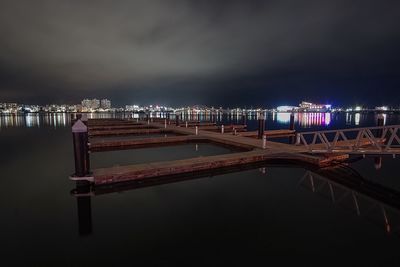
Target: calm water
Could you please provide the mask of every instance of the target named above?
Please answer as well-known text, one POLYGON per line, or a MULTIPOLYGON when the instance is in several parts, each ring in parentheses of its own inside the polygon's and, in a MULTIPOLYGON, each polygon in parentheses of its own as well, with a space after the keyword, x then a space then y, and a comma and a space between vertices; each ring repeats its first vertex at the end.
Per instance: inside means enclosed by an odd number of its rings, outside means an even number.
MULTIPOLYGON (((230 173, 114 193, 101 194, 78 199, 70 193, 76 185, 67 178, 74 170, 69 119, 69 115, 55 115, 16 117, 0 117, 1 173, 0 185, 1 237, 3 244, 0 254, 4 266, 83 266, 88 265, 173 266, 178 264, 187 266, 272 265, 277 262, 281 265, 294 261, 298 264, 312 266, 399 266, 398 248, 400 244, 400 211, 339 185, 326 177, 339 175, 334 172, 323 173, 296 166, 270 165, 240 172, 230 173), (78 219, 78 201, 80 212, 80 223, 78 219)), ((92 165, 98 167, 230 153, 229 149, 208 144, 191 144, 182 146, 96 153, 92 155, 92 165)), ((344 176, 350 179, 360 176, 367 181, 400 190, 399 159, 383 158, 381 169, 377 170, 374 158, 366 158, 351 164, 352 169, 343 166, 344 176)), ((327 124, 326 113, 323 124, 321 119, 297 117, 297 128, 303 130, 375 125, 375 114, 349 115, 344 113, 331 116, 327 124)), ((271 129, 286 128, 288 124, 287 116, 269 114, 267 124, 271 129)), ((386 114, 386 124, 400 124, 400 115, 386 114)), ((249 128, 257 124, 249 118, 249 128)), ((223 117, 224 123, 229 123, 229 117, 223 117)))

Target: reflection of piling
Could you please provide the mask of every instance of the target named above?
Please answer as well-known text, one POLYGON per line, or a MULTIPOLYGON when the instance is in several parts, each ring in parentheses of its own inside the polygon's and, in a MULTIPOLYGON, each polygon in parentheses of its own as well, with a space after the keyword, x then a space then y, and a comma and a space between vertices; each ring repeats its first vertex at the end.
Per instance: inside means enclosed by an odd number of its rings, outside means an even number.
POLYGON ((265 125, 265 118, 263 113, 260 113, 258 120, 258 139, 262 139, 263 135, 264 135, 265 125))
POLYGON ((75 176, 79 177, 83 177, 88 174, 89 174, 90 170, 90 160, 88 144, 88 131, 87 127, 81 120, 77 120, 77 122, 73 125, 72 129, 73 137, 74 155, 75 163, 75 176))
POLYGON ((376 170, 380 170, 382 167, 382 157, 375 157, 374 160, 374 166, 376 170))
MULTIPOLYGON (((92 232, 92 222, 91 201, 91 197, 89 196, 78 196, 77 199, 78 218, 79 228, 79 235, 83 236, 90 235, 92 232)), ((78 194, 87 194, 91 191, 89 186, 78 186, 76 190, 77 195, 78 194)))
MULTIPOLYGON (((377 126, 380 127, 384 126, 384 118, 382 114, 379 114, 377 120, 377 126)), ((383 129, 377 129, 376 136, 378 138, 383 138, 383 129)))

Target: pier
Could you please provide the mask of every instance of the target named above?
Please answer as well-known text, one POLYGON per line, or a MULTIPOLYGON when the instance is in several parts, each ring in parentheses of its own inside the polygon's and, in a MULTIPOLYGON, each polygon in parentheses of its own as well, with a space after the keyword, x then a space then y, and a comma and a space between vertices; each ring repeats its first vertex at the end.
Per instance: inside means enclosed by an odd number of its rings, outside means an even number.
POLYGON ((74 137, 78 140, 89 140, 87 145, 80 143, 75 146, 76 164, 83 167, 71 179, 77 181, 85 181, 98 185, 102 185, 178 175, 185 175, 225 168, 233 168, 250 164, 264 163, 277 160, 320 167, 334 165, 349 158, 349 154, 400 154, 400 141, 397 126, 382 126, 378 127, 319 132, 296 133, 294 129, 266 130, 255 132, 247 132, 246 125, 217 125, 206 123, 193 122, 189 124, 184 121, 159 119, 141 121, 125 120, 98 120, 88 120, 86 133, 78 119, 73 128, 78 124, 79 134, 86 135, 82 137, 74 137), (146 163, 90 170, 90 158, 89 153, 114 150, 177 145, 186 143, 212 143, 235 148, 237 152, 228 154, 169 161, 146 163), (145 134, 165 134, 165 137, 161 137, 120 140, 98 140, 99 137, 126 135, 142 135, 145 134), (276 142, 270 139, 276 137, 292 137, 296 136, 296 143, 290 144, 276 142), (345 134, 351 131, 357 131, 356 137, 352 139, 345 134), (334 140, 329 141, 330 134, 334 140), (311 139, 306 136, 311 135, 311 139), (347 148, 342 150, 337 148, 347 148))

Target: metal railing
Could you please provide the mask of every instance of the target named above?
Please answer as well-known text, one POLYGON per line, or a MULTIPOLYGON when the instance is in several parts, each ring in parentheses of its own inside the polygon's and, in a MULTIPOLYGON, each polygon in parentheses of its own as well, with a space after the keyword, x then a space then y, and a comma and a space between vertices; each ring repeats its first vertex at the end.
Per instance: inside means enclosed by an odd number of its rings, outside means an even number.
POLYGON ((322 131, 302 132, 297 133, 296 138, 296 145, 303 146, 311 153, 338 153, 361 154, 400 154, 400 125, 393 125, 391 126, 383 126, 359 128, 346 129, 322 131))

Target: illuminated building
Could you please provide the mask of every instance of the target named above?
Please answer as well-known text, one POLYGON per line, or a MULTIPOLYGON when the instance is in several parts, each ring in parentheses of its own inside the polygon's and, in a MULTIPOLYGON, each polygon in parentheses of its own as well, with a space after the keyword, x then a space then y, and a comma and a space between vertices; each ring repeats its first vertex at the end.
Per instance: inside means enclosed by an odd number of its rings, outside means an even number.
POLYGON ((299 107, 293 106, 279 106, 276 108, 277 112, 289 112, 296 111, 300 108, 299 107))
POLYGON ((100 107, 103 109, 110 109, 111 107, 111 101, 107 99, 102 99, 100 102, 100 107))
POLYGON ((299 111, 308 112, 330 112, 331 110, 331 105, 323 104, 318 104, 302 101, 299 105, 299 111))

